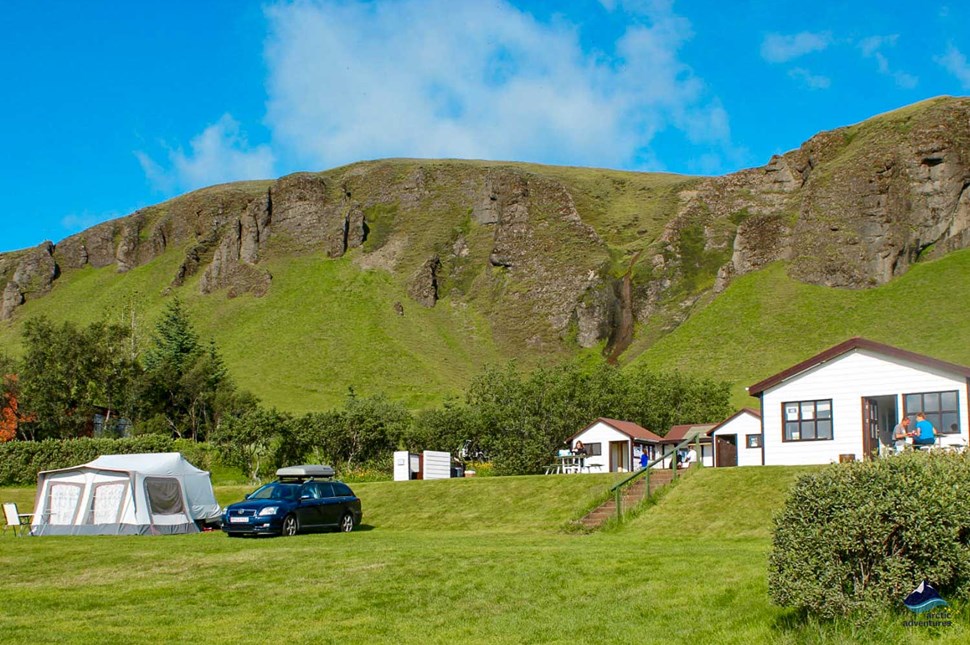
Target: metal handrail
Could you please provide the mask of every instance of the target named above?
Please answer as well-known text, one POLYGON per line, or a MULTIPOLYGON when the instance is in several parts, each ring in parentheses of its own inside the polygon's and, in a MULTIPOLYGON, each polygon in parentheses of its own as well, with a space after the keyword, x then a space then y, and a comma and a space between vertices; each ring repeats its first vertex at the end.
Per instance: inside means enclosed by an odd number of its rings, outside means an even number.
MULTIPOLYGON (((650 470, 656 465, 663 462, 669 456, 672 460, 673 478, 676 479, 678 472, 677 466, 679 462, 678 453, 682 448, 689 446, 692 441, 699 449, 699 437, 694 437, 690 439, 686 439, 675 446, 672 453, 664 454, 650 462, 643 468, 632 473, 611 487, 609 491, 614 494, 616 510, 618 519, 622 519, 622 494, 621 489, 628 484, 639 477, 649 474, 650 470)), ((649 476, 646 477, 646 497, 649 497, 650 491, 649 476)))

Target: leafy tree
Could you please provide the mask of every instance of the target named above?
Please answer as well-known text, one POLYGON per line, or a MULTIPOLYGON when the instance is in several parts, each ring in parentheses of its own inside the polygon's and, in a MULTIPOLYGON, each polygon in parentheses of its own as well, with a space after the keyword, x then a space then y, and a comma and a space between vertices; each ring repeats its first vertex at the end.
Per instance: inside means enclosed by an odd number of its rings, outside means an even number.
POLYGON ((276 411, 254 407, 241 416, 227 416, 219 426, 213 430, 210 438, 220 449, 223 463, 241 468, 251 481, 258 482, 261 473, 269 467, 280 466, 287 446, 292 444, 291 433, 292 416, 276 411))
POLYGON ((11 441, 17 437, 19 425, 23 421, 28 419, 21 416, 19 412, 18 393, 18 378, 16 374, 10 373, 0 373, 0 381, 2 381, 2 390, 0 390, 0 443, 11 441))
POLYGON ((139 369, 123 346, 129 332, 125 327, 98 321, 83 329, 68 321, 57 327, 44 317, 26 321, 23 332, 24 356, 20 364, 19 380, 21 396, 20 407, 26 420, 20 425, 25 438, 36 439, 51 437, 67 438, 81 436, 86 433, 95 411, 105 408, 108 417, 120 410, 127 411, 133 403, 133 386, 139 369))
MULTIPOLYGON (((488 367, 471 383, 466 396, 466 409, 461 415, 466 431, 484 446, 494 458, 496 474, 519 474, 537 472, 549 461, 553 452, 563 445, 563 441, 597 417, 629 419, 663 434, 674 424, 719 421, 730 413, 728 384, 683 376, 642 371, 626 372, 605 364, 590 368, 574 364, 538 369, 527 375, 520 374, 512 362, 503 368, 488 367)), ((436 415, 430 415, 427 420, 438 422, 436 415)), ((427 422, 423 416, 420 427, 427 422)))
POLYGON ((383 393, 367 397, 358 397, 351 387, 341 418, 339 434, 341 449, 340 454, 335 456, 346 462, 348 470, 355 461, 364 462, 380 457, 402 444, 412 422, 412 416, 402 404, 390 401, 383 393))

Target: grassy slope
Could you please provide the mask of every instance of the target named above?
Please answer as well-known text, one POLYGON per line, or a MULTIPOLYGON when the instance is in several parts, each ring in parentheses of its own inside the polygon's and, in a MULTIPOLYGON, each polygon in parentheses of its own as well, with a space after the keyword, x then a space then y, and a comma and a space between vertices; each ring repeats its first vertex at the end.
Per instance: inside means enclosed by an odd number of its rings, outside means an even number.
POLYGON ((745 394, 743 388, 853 336, 861 336, 960 364, 970 364, 970 349, 959 332, 966 328, 966 304, 970 299, 970 250, 963 250, 934 261, 918 264, 902 277, 875 289, 854 291, 806 285, 788 278, 782 263, 740 278, 708 306, 631 362, 726 380, 733 384, 733 402, 738 406, 752 406, 756 401, 745 394))
MULTIPOLYGON (((402 280, 382 270, 364 271, 353 261, 371 249, 371 242, 340 260, 272 253, 265 265, 273 275, 273 286, 265 298, 198 295, 198 276, 176 291, 185 300, 202 336, 216 339, 236 380, 270 405, 297 412, 339 405, 351 385, 365 393, 384 391, 415 409, 435 405, 448 395, 459 394, 484 363, 501 363, 514 356, 524 367, 562 360, 577 353, 590 360, 599 360, 596 348, 580 352, 567 344, 538 350, 495 330, 492 323, 503 316, 524 333, 534 315, 529 309, 495 311, 497 282, 468 271, 445 281, 446 295, 433 310, 423 309, 408 298, 402 280), (394 302, 404 303, 405 316, 394 314, 394 302), (467 296, 450 295, 453 287, 467 296)), ((865 291, 836 290, 792 282, 780 264, 741 278, 716 298, 706 298, 687 322, 672 333, 661 332, 662 314, 638 328, 638 338, 623 361, 729 380, 736 406, 753 404, 744 387, 851 336, 860 335, 960 363, 970 363, 970 352, 955 331, 965 328, 963 305, 969 294, 970 249, 918 265, 888 285, 865 291)), ((419 167, 438 169, 453 179, 467 179, 483 168, 512 167, 568 182, 583 216, 611 246, 613 271, 621 274, 630 255, 654 241, 672 212, 674 190, 694 180, 678 176, 487 162, 373 161, 389 177, 402 177, 419 167)), ((121 275, 112 268, 65 271, 48 297, 26 303, 12 323, 0 324, 0 347, 16 349, 20 323, 29 316, 44 314, 55 320, 92 321, 103 315, 122 318, 126 307, 136 306, 143 340, 165 303, 162 294, 181 262, 183 249, 173 249, 151 263, 121 275)), ((404 269, 421 265, 430 249, 448 243, 460 228, 467 237, 475 266, 486 263, 491 242, 486 229, 468 223, 467 213, 453 213, 459 198, 455 184, 443 181, 433 186, 439 209, 421 209, 407 216, 386 213, 383 236, 407 231, 412 240, 400 261, 404 269)), ((860 127, 860 140, 889 116, 860 127)), ((324 174, 337 176, 342 168, 324 174)))
MULTIPOLYGON (((231 540, 219 534, 159 537, 3 539, 0 564, 7 575, 0 589, 0 624, 7 642, 126 642, 133 638, 163 642, 191 639, 224 642, 276 640, 285 637, 298 641, 405 642, 727 642, 920 642, 927 633, 903 628, 901 612, 864 628, 808 623, 767 602, 765 571, 771 513, 779 508, 794 478, 803 468, 752 468, 701 471, 676 485, 659 503, 619 530, 585 536, 555 530, 603 491, 614 476, 493 478, 461 481, 356 484, 365 506, 365 528, 352 534, 307 535, 289 539, 231 540)), ((940 642, 960 642, 967 637, 967 615, 959 614, 955 626, 943 632, 940 642)), ((220 502, 238 499, 243 488, 219 489, 220 502)), ((2 497, 27 502, 30 491, 6 489, 2 497)))
MULTIPOLYGON (((439 401, 442 393, 453 391, 454 383, 466 383, 484 361, 499 361, 486 322, 473 311, 444 304, 429 310, 412 303, 386 272, 361 270, 348 258, 336 260, 300 256, 266 264, 274 277, 273 289, 262 299, 246 295, 229 300, 223 293, 202 297, 197 290, 197 278, 176 291, 185 301, 202 338, 215 338, 238 384, 258 394, 267 404, 296 412, 323 408, 340 403, 351 385, 367 393, 382 389, 417 408, 439 401), (405 302, 405 316, 397 316, 392 306, 397 301, 405 302)), ((165 303, 160 287, 167 285, 182 259, 177 252, 171 252, 120 277, 113 268, 80 270, 66 274, 49 297, 26 303, 22 317, 44 314, 56 320, 92 321, 104 315, 123 321, 125 308, 136 302, 141 335, 146 338, 165 303)), ((0 329, 0 343, 14 347, 20 330, 16 325, 0 329)))
MULTIPOLYGON (((513 168, 562 180, 574 187, 576 203, 621 258, 658 236, 673 207, 672 188, 690 180, 680 176, 492 162, 390 160, 368 163, 385 182, 405 176, 419 168, 440 172, 449 180, 430 184, 429 203, 405 215, 391 208, 372 222, 374 239, 340 259, 287 254, 285 241, 274 238, 263 266, 274 276, 268 296, 227 298, 224 292, 202 297, 198 291, 199 274, 174 291, 182 297, 203 339, 215 338, 237 383, 257 394, 266 404, 295 412, 323 409, 342 402, 350 385, 365 393, 384 391, 415 409, 433 406, 449 395, 458 394, 485 363, 502 363, 514 357, 525 367, 563 360, 577 352, 570 344, 538 350, 524 342, 546 323, 527 308, 496 307, 495 282, 472 272, 485 265, 492 246, 491 229, 473 224, 463 209, 462 183, 478 176, 483 168, 513 168), (463 277, 443 279, 443 299, 432 309, 423 308, 408 298, 403 280, 436 249, 450 248, 458 231, 463 231, 471 251, 463 277), (373 249, 375 241, 398 233, 408 238, 398 259, 398 277, 380 269, 364 271, 353 261, 373 249), (493 320, 514 321, 518 337, 493 327, 493 320), (406 314, 397 316, 394 303, 402 302, 406 314), (451 295, 453 288, 468 296, 451 295)), ((134 305, 144 342, 165 304, 164 294, 184 257, 184 248, 172 248, 152 262, 121 275, 114 268, 66 270, 48 296, 25 303, 11 323, 0 324, 0 346, 17 354, 20 328, 24 319, 42 314, 54 319, 87 323, 104 316, 127 323, 125 312, 134 305)), ((157 206, 166 209, 182 200, 196 200, 220 188, 215 186, 157 206)), ((335 179, 346 168, 322 173, 335 179)), ((263 183, 244 188, 264 189, 263 183)))

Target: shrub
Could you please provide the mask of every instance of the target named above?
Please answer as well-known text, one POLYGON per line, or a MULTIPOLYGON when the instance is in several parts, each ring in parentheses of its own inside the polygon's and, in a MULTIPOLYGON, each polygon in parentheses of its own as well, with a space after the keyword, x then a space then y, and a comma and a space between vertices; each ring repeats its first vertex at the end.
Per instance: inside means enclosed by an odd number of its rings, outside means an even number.
POLYGON ((39 472, 79 465, 93 460, 102 455, 165 452, 180 452, 194 465, 202 469, 211 469, 215 448, 207 444, 156 436, 146 436, 130 439, 120 439, 86 438, 63 440, 50 439, 41 441, 13 441, 0 444, 0 485, 34 485, 39 472))
POLYGON ((826 619, 857 612, 897 606, 924 578, 934 584, 946 598, 968 597, 970 582, 970 455, 911 453, 871 462, 833 465, 798 479, 781 513, 775 517, 772 552, 769 557, 769 594, 776 604, 793 607, 826 619))

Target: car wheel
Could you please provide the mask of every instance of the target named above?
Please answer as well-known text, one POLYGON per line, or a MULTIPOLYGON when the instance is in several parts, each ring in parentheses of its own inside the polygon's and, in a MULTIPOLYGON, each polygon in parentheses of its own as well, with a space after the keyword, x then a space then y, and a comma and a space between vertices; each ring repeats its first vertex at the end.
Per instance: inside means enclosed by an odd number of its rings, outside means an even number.
POLYGON ((293 536, 297 534, 299 528, 297 518, 293 515, 287 515, 283 521, 281 534, 284 536, 293 536))
POLYGON ((345 513, 342 517, 339 524, 338 530, 341 532, 349 532, 353 530, 354 526, 354 522, 353 517, 351 513, 345 513))

